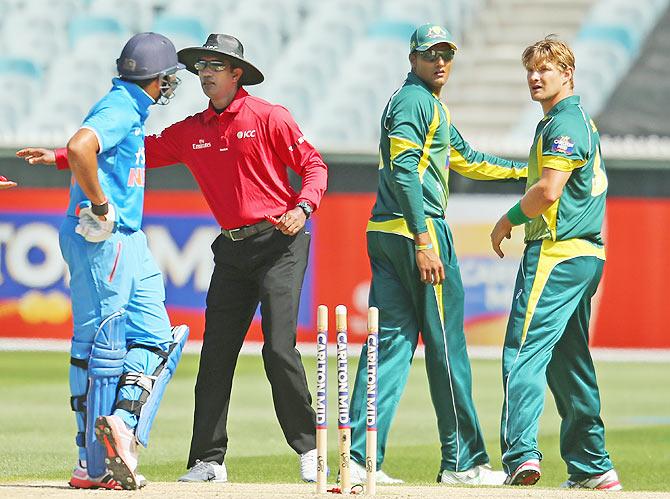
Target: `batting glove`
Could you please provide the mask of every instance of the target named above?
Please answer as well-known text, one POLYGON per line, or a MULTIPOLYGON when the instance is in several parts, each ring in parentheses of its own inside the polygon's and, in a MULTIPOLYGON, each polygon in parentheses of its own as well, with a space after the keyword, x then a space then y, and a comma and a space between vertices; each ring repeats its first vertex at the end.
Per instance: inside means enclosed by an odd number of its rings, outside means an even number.
POLYGON ((104 216, 106 220, 101 220, 97 215, 93 214, 90 206, 82 207, 79 211, 79 222, 74 231, 86 239, 86 241, 96 243, 104 241, 111 237, 115 231, 116 219, 115 209, 110 203, 108 206, 108 213, 104 216))

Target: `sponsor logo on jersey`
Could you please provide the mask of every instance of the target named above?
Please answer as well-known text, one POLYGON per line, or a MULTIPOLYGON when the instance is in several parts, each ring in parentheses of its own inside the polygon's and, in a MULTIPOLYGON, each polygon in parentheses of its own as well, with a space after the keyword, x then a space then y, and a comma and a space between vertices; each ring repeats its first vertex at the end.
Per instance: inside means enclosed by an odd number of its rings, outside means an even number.
POLYGON ((238 131, 236 135, 238 139, 249 138, 255 138, 256 136, 256 131, 257 130, 253 129, 252 130, 238 131))
POLYGON ((192 144, 192 149, 197 150, 211 147, 211 143, 209 142, 205 142, 204 139, 199 139, 197 144, 192 144))
POLYGON ((557 152, 565 154, 570 154, 573 152, 575 144, 569 136, 561 136, 553 140, 551 148, 551 152, 557 152))

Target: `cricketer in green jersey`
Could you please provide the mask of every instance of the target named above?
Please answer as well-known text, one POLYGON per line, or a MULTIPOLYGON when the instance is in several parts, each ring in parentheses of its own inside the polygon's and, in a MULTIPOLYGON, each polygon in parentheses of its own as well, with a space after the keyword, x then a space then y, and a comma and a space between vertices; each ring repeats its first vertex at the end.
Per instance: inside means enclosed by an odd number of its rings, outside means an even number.
POLYGON ((501 446, 503 466, 508 475, 506 485, 534 485, 541 476, 540 463, 542 456, 537 443, 538 421, 543 409, 546 384, 552 390, 561 419, 560 450, 570 476, 563 487, 620 490, 621 486, 604 444, 604 426, 600 416, 600 401, 594 368, 588 347, 591 301, 602 275, 605 253, 601 232, 608 184, 596 126, 573 93, 574 55, 566 44, 549 37, 526 48, 522 58, 532 99, 541 103, 545 115, 537 126, 529 158, 527 187, 524 197, 500 219, 491 234, 492 247, 500 257, 504 256, 500 248, 501 240, 510 237, 512 226, 524 223, 526 247, 517 277, 503 351, 503 377, 504 399, 501 422, 501 446))
MULTIPOLYGON (((444 27, 428 24, 419 27, 411 37, 409 59, 412 67, 403 86, 392 95, 381 117, 379 179, 377 197, 367 229, 367 244, 372 272, 369 305, 379 308, 378 411, 377 469, 381 468, 390 426, 405 385, 420 331, 425 345, 426 366, 431 395, 436 414, 441 445, 441 459, 438 482, 501 485, 506 474, 491 470, 471 392, 471 373, 463 328, 464 292, 451 234, 445 219, 448 195, 448 177, 450 169, 470 178, 485 180, 516 179, 527 175, 526 165, 472 150, 453 125, 446 105, 439 99, 440 91, 447 81, 456 47, 449 32, 444 27)), ((364 464, 365 450, 366 350, 364 346, 354 387, 351 408, 352 445, 351 455, 353 463, 364 464)), ((380 482, 391 481, 381 470, 377 473, 380 482)))

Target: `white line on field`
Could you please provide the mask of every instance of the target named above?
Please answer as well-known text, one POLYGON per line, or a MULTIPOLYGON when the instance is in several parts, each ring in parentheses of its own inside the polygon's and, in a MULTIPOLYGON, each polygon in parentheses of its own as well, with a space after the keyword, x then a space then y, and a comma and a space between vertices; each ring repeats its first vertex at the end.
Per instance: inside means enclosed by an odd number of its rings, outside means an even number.
MULTIPOLYGON (((594 360, 612 362, 645 362, 666 363, 670 362, 670 349, 636 349, 592 348, 591 353, 594 360)), ((61 352, 68 351, 70 347, 70 340, 10 338, 0 338, 0 351, 57 351, 61 352)), ((502 347, 494 346, 474 346, 467 348, 471 359, 500 359, 502 347)), ((251 355, 260 355, 262 346, 261 342, 245 342, 240 353, 251 355)), ((317 347, 311 343, 300 343, 296 346, 302 355, 315 356, 317 347)), ((184 350, 187 353, 199 353, 202 345, 202 341, 189 340, 184 350)), ((349 354, 353 357, 359 357, 363 345, 349 344, 349 354)), ((420 345, 416 349, 415 357, 424 358, 424 347, 420 345)), ((335 345, 329 345, 329 355, 335 356, 335 345)))

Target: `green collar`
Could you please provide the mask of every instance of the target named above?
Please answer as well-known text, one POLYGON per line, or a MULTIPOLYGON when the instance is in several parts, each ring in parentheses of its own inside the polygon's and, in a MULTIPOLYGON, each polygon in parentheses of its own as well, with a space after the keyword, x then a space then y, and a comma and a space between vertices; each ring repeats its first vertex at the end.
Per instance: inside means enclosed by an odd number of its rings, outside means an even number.
POLYGON ((554 116, 567 107, 571 105, 580 105, 580 97, 577 95, 572 95, 563 99, 556 104, 551 108, 547 114, 547 116, 554 116))

